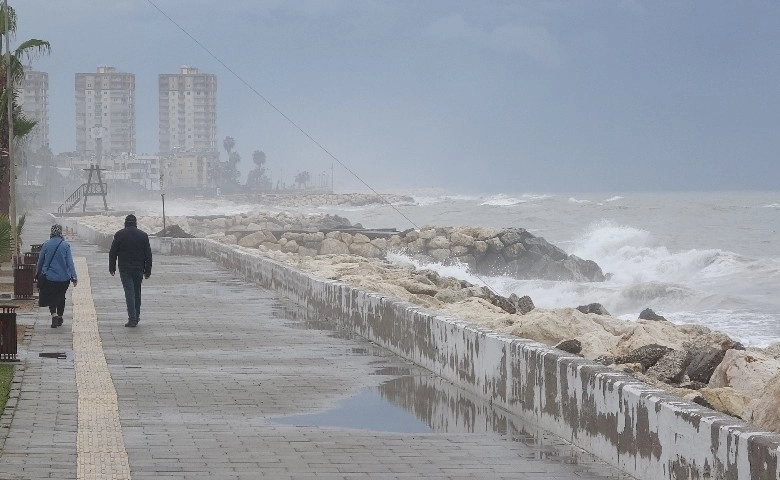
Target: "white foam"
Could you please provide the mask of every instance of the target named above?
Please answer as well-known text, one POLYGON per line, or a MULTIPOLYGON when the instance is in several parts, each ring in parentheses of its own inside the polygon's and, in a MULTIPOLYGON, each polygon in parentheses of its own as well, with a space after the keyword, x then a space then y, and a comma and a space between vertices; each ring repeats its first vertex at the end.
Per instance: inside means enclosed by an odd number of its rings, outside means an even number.
POLYGON ((452 195, 430 196, 418 196, 414 195, 413 198, 416 205, 424 207, 453 201, 476 201, 480 200, 480 197, 465 195, 452 195))
POLYGON ((497 195, 491 196, 482 201, 481 205, 492 206, 511 206, 520 204, 526 202, 526 200, 508 196, 504 194, 499 194, 497 195))

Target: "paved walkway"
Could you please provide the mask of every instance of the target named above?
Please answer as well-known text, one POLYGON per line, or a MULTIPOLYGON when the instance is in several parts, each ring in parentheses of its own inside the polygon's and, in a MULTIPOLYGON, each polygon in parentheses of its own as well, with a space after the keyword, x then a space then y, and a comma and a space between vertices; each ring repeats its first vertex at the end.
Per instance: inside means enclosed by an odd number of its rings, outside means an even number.
MULTIPOLYGON (((156 256, 152 279, 144 283, 141 322, 136 330, 123 327, 126 317, 120 280, 107 274, 107 253, 73 238, 72 243, 81 282, 69 291, 64 326, 52 330, 46 309, 17 317, 31 332, 22 349, 23 362, 17 369, 15 392, 0 426, 11 427, 0 431, 0 477, 4 480, 56 478, 61 479, 348 479, 359 478, 506 479, 617 478, 619 473, 563 442, 460 392, 449 384, 370 343, 334 329, 323 319, 309 318, 295 306, 273 293, 239 280, 203 258, 156 256), (39 357, 40 353, 64 352, 64 358, 39 357)), ((48 238, 47 218, 28 219, 27 238, 48 238)))

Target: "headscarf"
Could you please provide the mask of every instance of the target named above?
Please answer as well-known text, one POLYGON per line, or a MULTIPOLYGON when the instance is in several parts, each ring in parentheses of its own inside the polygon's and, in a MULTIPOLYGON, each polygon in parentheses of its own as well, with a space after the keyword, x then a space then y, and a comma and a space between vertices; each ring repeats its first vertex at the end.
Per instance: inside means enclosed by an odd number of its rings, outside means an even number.
POLYGON ((54 224, 51 228, 50 238, 57 237, 62 237, 62 226, 59 224, 54 224))
POLYGON ((137 220, 135 216, 136 215, 131 214, 126 216, 125 221, 124 223, 125 227, 136 227, 137 225, 137 220))

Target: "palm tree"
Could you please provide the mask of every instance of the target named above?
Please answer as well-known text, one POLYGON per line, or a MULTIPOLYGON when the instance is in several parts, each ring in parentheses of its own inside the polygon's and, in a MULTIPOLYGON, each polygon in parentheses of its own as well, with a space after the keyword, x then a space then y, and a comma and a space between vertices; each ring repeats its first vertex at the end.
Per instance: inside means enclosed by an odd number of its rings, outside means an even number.
MULTIPOLYGON (((49 42, 37 39, 31 39, 20 43, 15 50, 9 52, 9 61, 7 65, 5 55, 0 56, 0 214, 8 214, 10 203, 10 167, 8 159, 9 139, 8 105, 11 101, 14 136, 16 142, 29 133, 35 125, 34 121, 25 118, 22 114, 21 109, 16 103, 17 94, 16 89, 24 79, 24 70, 23 59, 30 61, 36 56, 50 53, 51 49, 49 42), (8 75, 10 75, 11 91, 7 91, 8 75)), ((8 7, 7 16, 8 21, 6 26, 6 12, 4 7, 0 7, 0 44, 5 45, 5 36, 9 35, 9 40, 15 36, 17 21, 15 12, 12 7, 8 7)))
POLYGON ((226 136, 224 140, 223 141, 223 148, 227 151, 229 157, 232 152, 232 151, 235 146, 235 140, 234 138, 230 136, 226 136))

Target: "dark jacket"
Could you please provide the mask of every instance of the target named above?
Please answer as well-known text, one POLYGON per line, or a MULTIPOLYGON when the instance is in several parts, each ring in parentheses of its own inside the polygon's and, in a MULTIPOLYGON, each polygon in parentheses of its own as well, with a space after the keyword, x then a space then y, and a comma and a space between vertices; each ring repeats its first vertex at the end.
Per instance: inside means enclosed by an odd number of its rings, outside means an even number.
POLYGON ((152 263, 152 255, 148 235, 143 231, 134 226, 129 226, 116 232, 109 253, 109 272, 113 274, 116 270, 117 258, 120 270, 139 268, 143 269, 144 275, 151 275, 152 263))

